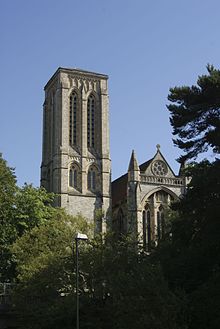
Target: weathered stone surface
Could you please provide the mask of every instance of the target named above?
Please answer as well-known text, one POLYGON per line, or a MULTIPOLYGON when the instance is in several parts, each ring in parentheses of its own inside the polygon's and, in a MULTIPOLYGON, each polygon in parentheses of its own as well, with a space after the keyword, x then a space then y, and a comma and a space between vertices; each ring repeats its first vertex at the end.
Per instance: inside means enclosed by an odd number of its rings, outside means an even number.
MULTIPOLYGON (((44 119, 43 130, 43 153, 41 169, 41 185, 48 190, 57 194, 56 205, 63 207, 71 214, 75 215, 80 214, 86 217, 90 221, 95 221, 97 211, 101 212, 104 218, 109 217, 111 204, 110 183, 110 179, 111 165, 109 147, 109 120, 108 97, 108 76, 100 74, 77 69, 73 69, 59 68, 48 82, 45 87, 44 119), (91 94, 94 100, 94 107, 89 110, 88 100, 91 94), (76 95, 76 105, 71 105, 70 100, 72 95, 76 95), (77 178, 71 182, 70 175, 75 175, 73 170, 77 171, 77 178), (77 143, 72 143, 70 134, 75 134, 77 143), (95 179, 95 186, 90 187, 89 180, 95 179), (88 147, 88 142, 89 136, 92 143, 94 140, 94 145, 88 147), (94 172, 91 179, 90 170, 94 172), (71 106, 75 106, 74 110, 71 106)), ((105 230, 105 223, 100 227, 105 230)))

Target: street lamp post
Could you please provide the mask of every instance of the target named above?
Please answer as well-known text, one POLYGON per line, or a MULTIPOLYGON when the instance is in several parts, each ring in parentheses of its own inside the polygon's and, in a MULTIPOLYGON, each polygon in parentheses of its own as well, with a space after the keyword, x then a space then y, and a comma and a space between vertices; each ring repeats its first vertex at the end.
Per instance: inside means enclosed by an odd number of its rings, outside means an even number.
POLYGON ((88 238, 86 234, 77 233, 75 238, 76 248, 76 329, 79 329, 79 252, 78 247, 80 239, 85 241, 89 239, 88 238))

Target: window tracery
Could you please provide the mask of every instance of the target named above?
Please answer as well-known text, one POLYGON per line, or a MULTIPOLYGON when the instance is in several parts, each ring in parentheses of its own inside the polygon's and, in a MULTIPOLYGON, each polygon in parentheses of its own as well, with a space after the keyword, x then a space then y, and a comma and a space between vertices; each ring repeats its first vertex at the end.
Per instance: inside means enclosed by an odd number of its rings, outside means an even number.
POLYGON ((159 176, 165 176, 167 174, 168 170, 167 166, 164 162, 160 160, 157 160, 152 163, 152 167, 151 168, 154 175, 159 176))

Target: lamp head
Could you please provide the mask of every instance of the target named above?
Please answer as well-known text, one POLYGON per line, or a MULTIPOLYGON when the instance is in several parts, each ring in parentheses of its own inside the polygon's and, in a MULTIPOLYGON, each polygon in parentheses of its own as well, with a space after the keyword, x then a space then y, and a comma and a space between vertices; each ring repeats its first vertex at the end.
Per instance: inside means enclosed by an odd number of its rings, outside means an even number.
POLYGON ((77 232, 75 239, 78 240, 88 240, 88 236, 86 234, 78 233, 77 232))

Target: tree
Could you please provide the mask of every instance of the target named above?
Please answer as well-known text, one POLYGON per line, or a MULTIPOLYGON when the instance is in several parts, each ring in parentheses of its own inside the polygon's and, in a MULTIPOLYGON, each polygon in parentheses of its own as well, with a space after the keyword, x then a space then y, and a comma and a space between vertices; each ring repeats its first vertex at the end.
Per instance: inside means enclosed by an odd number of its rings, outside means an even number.
POLYGON ((164 254, 165 250, 162 250, 161 259, 170 282, 176 288, 182 286, 187 293, 191 293, 201 285, 205 283, 219 267, 220 263, 220 243, 219 239, 220 231, 220 223, 219 219, 220 209, 220 159, 210 164, 207 160, 200 163, 191 164, 187 169, 185 173, 192 177, 187 192, 183 198, 172 206, 175 211, 175 218, 173 219, 171 231, 172 233, 172 239, 166 248, 166 257, 164 254))
MULTIPOLYGON (((220 228, 219 222, 220 208, 220 182, 219 178, 220 166, 220 160, 217 159, 211 163, 206 160, 199 163, 194 163, 188 164, 185 175, 192 178, 184 197, 177 203, 173 207, 178 213, 177 217, 172 226, 172 235, 173 233, 172 246, 173 250, 172 254, 176 257, 167 268, 170 269, 176 264, 182 264, 182 268, 174 273, 179 273, 179 284, 183 285, 188 292, 193 290, 201 284, 208 280, 213 271, 220 262, 218 255, 220 248, 219 238, 220 228)), ((188 86, 171 88, 168 98, 173 104, 168 105, 171 115, 171 121, 174 135, 181 137, 173 142, 187 153, 181 156, 180 160, 192 159, 211 147, 214 153, 220 153, 220 71, 215 69, 213 66, 207 65, 208 74, 197 78, 197 86, 187 87, 188 86)))
POLYGON ((0 153, 0 282, 8 281, 12 281, 16 279, 15 266, 10 249, 10 247, 23 233, 44 222, 52 219, 56 211, 52 206, 54 195, 46 192, 46 190, 42 188, 35 188, 31 185, 26 184, 20 188, 16 185, 16 177, 13 169, 8 166, 6 161, 3 159, 0 153))
POLYGON ((21 236, 26 230, 30 230, 34 227, 39 225, 47 220, 51 220, 56 213, 55 209, 52 205, 54 198, 54 193, 48 193, 43 187, 37 188, 33 187, 32 185, 24 184, 24 186, 17 189, 16 198, 15 209, 16 207, 14 222, 16 225, 18 236, 21 236))
POLYGON ((189 302, 191 313, 189 328, 194 329, 200 328, 201 329, 219 329, 220 317, 219 309, 220 305, 220 271, 218 271, 213 273, 209 280, 208 280, 198 288, 195 292, 191 294, 189 302))
POLYGON ((14 173, 14 169, 8 166, 6 161, 2 158, 2 154, 0 152, 0 219, 2 220, 8 217, 11 212, 12 208, 11 205, 13 204, 16 190, 17 190, 16 181, 16 177, 14 173))
MULTIPOLYGON (((16 309, 23 320, 23 328, 64 328, 73 327, 72 320, 74 315, 75 287, 75 267, 73 254, 75 245, 74 239, 77 232, 82 232, 91 235, 91 226, 83 217, 74 217, 67 215, 63 209, 57 209, 53 218, 53 220, 44 222, 27 231, 19 238, 16 241, 12 247, 12 253, 17 265, 18 283, 14 298, 16 309)), ((80 254, 84 245, 80 243, 80 254)))
POLYGON ((187 153, 181 156, 178 160, 183 161, 190 159, 195 159, 199 154, 207 151, 211 147, 214 153, 220 153, 220 70, 215 69, 213 66, 209 65, 207 67, 208 75, 198 76, 197 85, 171 88, 167 99, 172 103, 167 106, 171 116, 170 121, 173 128, 173 134, 179 136, 174 141, 175 145, 176 145, 187 153))
MULTIPOLYGON (((151 263, 148 256, 138 253, 132 242, 124 241, 117 242, 106 236, 105 244, 98 236, 95 240, 90 239, 90 244, 80 243, 80 278, 79 282, 80 298, 80 325, 81 329, 92 328, 106 329, 141 328, 162 329, 171 328, 183 328, 182 323, 179 319, 180 304, 178 299, 169 289, 164 279, 159 265, 151 263)), ((71 250, 73 238, 77 230, 88 232, 88 224, 81 219, 61 216, 59 219, 45 223, 24 234, 14 245, 13 250, 17 260, 20 283, 15 298, 16 304, 24 316, 24 328, 46 329, 62 327, 66 329, 74 327, 75 319, 75 259, 72 255, 71 250)))
POLYGON ((85 256, 84 267, 85 273, 89 273, 85 279, 87 284, 88 292, 91 298, 84 300, 84 303, 81 315, 83 323, 81 325, 82 328, 118 329, 149 328, 183 328, 183 322, 180 316, 181 302, 169 289, 158 263, 151 262, 151 258, 137 249, 137 243, 128 238, 117 241, 106 238, 106 244, 93 245, 92 250, 86 250, 85 256), (95 315, 97 320, 93 321, 95 315))
POLYGON ((16 237, 16 228, 12 225, 15 211, 14 210, 16 195, 17 188, 16 183, 16 178, 14 173, 14 169, 13 169, 8 166, 6 161, 2 158, 2 154, 0 154, 0 282, 7 280, 7 273, 9 274, 12 265, 11 258, 11 254, 9 250, 9 247, 16 237))
MULTIPOLYGON (((189 329, 202 328, 217 328, 219 324, 218 312, 220 305, 219 289, 220 283, 220 244, 219 240, 220 230, 220 161, 217 157, 213 162, 204 160, 199 163, 189 163, 184 172, 186 176, 191 177, 186 193, 172 208, 176 211, 171 230, 172 239, 160 249, 158 255, 165 275, 173 292, 182 288, 188 301, 188 319, 187 323, 189 329)), ((220 71, 208 65, 208 74, 198 78, 197 86, 176 88, 171 88, 168 98, 172 103, 168 107, 171 114, 171 123, 173 127, 173 133, 179 137, 173 141, 185 154, 180 157, 179 161, 191 160, 211 148, 215 154, 220 154, 220 71)))

